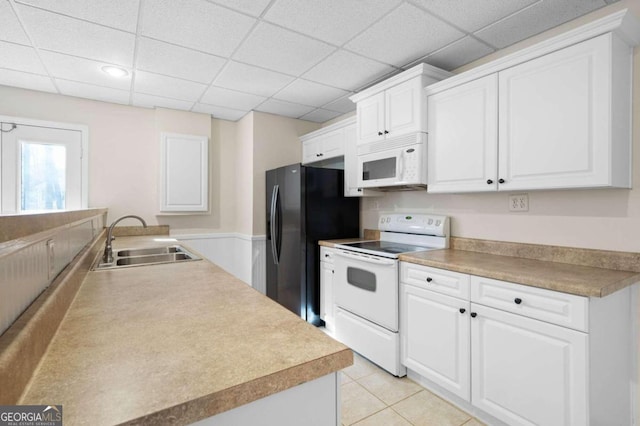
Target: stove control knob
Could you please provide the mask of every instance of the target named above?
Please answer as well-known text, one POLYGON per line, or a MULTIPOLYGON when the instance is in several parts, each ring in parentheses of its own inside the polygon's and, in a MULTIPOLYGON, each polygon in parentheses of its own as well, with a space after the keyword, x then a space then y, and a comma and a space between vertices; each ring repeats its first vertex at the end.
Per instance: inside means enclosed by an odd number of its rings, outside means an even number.
POLYGON ((387 217, 386 222, 389 223, 391 222, 391 217, 387 217))
POLYGON ((437 220, 435 225, 438 226, 440 226, 441 222, 441 220, 437 220))
POLYGON ((432 225, 433 223, 433 219, 428 219, 428 225, 432 225))

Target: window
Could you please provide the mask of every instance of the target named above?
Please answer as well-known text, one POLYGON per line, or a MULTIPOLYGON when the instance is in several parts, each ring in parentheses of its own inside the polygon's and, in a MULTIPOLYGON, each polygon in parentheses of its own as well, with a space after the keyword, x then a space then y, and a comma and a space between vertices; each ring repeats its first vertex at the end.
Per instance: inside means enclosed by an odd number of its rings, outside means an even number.
POLYGON ((24 212, 34 212, 78 209, 87 207, 87 159, 83 154, 86 149, 86 127, 53 123, 43 123, 32 120, 16 119, 11 121, 1 116, 0 127, 0 198, 1 212, 6 214, 24 212))

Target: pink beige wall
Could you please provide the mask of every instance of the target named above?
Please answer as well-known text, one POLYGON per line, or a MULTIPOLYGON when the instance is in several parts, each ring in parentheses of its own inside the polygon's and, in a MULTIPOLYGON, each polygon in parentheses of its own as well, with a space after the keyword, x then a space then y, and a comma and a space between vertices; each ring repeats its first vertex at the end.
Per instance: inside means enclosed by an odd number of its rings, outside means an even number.
MULTIPOLYGON (((391 211, 430 212, 450 215, 452 219, 452 235, 473 238, 636 252, 640 251, 640 49, 636 48, 634 55, 633 101, 634 105, 633 120, 634 170, 633 189, 599 189, 540 191, 529 191, 529 213, 513 213, 508 211, 508 193, 474 194, 429 194, 419 191, 389 193, 379 198, 363 200, 361 214, 364 227, 375 228, 379 213, 391 211)), ((640 2, 636 0, 623 0, 586 16, 477 61, 456 71, 464 71, 624 8, 629 8, 640 18, 640 2)))
POLYGON ((312 122, 293 119, 271 114, 256 112, 254 116, 254 126, 253 145, 254 149, 253 180, 253 222, 252 235, 265 235, 265 171, 301 161, 302 151, 299 136, 318 129, 321 125, 312 122))
POLYGON ((209 115, 166 109, 149 109, 120 105, 10 87, 0 86, 0 115, 88 125, 89 131, 89 206, 109 208, 108 223, 125 214, 140 214, 149 224, 167 224, 177 232, 236 232, 247 235, 264 235, 265 184, 264 175, 266 170, 300 161, 301 151, 299 136, 319 128, 320 124, 264 113, 252 112, 237 122, 213 119, 209 115), (207 214, 187 215, 159 215, 159 188, 160 132, 173 132, 208 136, 210 140, 210 210, 207 214))

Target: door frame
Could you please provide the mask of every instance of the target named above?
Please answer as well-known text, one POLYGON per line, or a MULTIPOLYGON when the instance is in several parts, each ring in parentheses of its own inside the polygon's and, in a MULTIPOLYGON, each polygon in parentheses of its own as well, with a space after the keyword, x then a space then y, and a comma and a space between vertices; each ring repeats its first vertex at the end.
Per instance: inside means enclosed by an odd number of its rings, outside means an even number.
MULTIPOLYGON (((89 128, 87 125, 71 123, 58 122, 21 117, 8 116, 4 115, 0 115, 0 122, 5 123, 14 123, 18 125, 25 125, 37 127, 44 127, 63 130, 79 131, 81 136, 81 208, 84 209, 88 208, 88 202, 89 174, 88 170, 89 158, 89 128)), ((0 149, 0 171, 2 167, 2 154, 0 149)), ((2 211, 2 201, 0 198, 0 211, 2 211)), ((1 184, 2 175, 0 172, 0 186, 1 184)))

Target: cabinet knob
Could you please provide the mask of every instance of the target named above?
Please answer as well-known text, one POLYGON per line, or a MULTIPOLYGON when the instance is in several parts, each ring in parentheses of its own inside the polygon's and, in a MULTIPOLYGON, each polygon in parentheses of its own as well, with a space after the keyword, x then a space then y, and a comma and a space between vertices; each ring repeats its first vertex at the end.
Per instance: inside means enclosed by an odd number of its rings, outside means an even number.
POLYGON ((462 315, 463 314, 466 312, 466 309, 464 308, 460 308, 459 311, 462 315))
POLYGON ((319 152, 318 157, 322 157, 323 155, 324 154, 320 153, 319 152))
POLYGON ((383 134, 383 133, 379 131, 378 134, 380 136, 384 135, 383 134))
POLYGON ((427 282, 431 282, 434 280, 430 277, 427 277, 426 280, 427 282))
POLYGON ((515 298, 514 301, 515 304, 520 304, 522 303, 522 299, 520 298, 515 298))
POLYGON ((474 318, 477 316, 477 313, 473 312, 471 312, 470 315, 473 319, 474 318))
POLYGON ((493 184, 493 180, 489 179, 487 180, 487 184, 493 184))
POLYGON ((384 134, 388 134, 390 132, 386 130, 385 129, 384 134))
POLYGON ((501 178, 497 181, 501 184, 505 183, 505 180, 501 178))
POLYGON ((325 258, 331 257, 330 256, 330 255, 326 253, 325 252, 325 256, 324 254, 325 258))
POLYGON ((357 190, 358 192, 362 192, 362 188, 358 188, 357 190))

